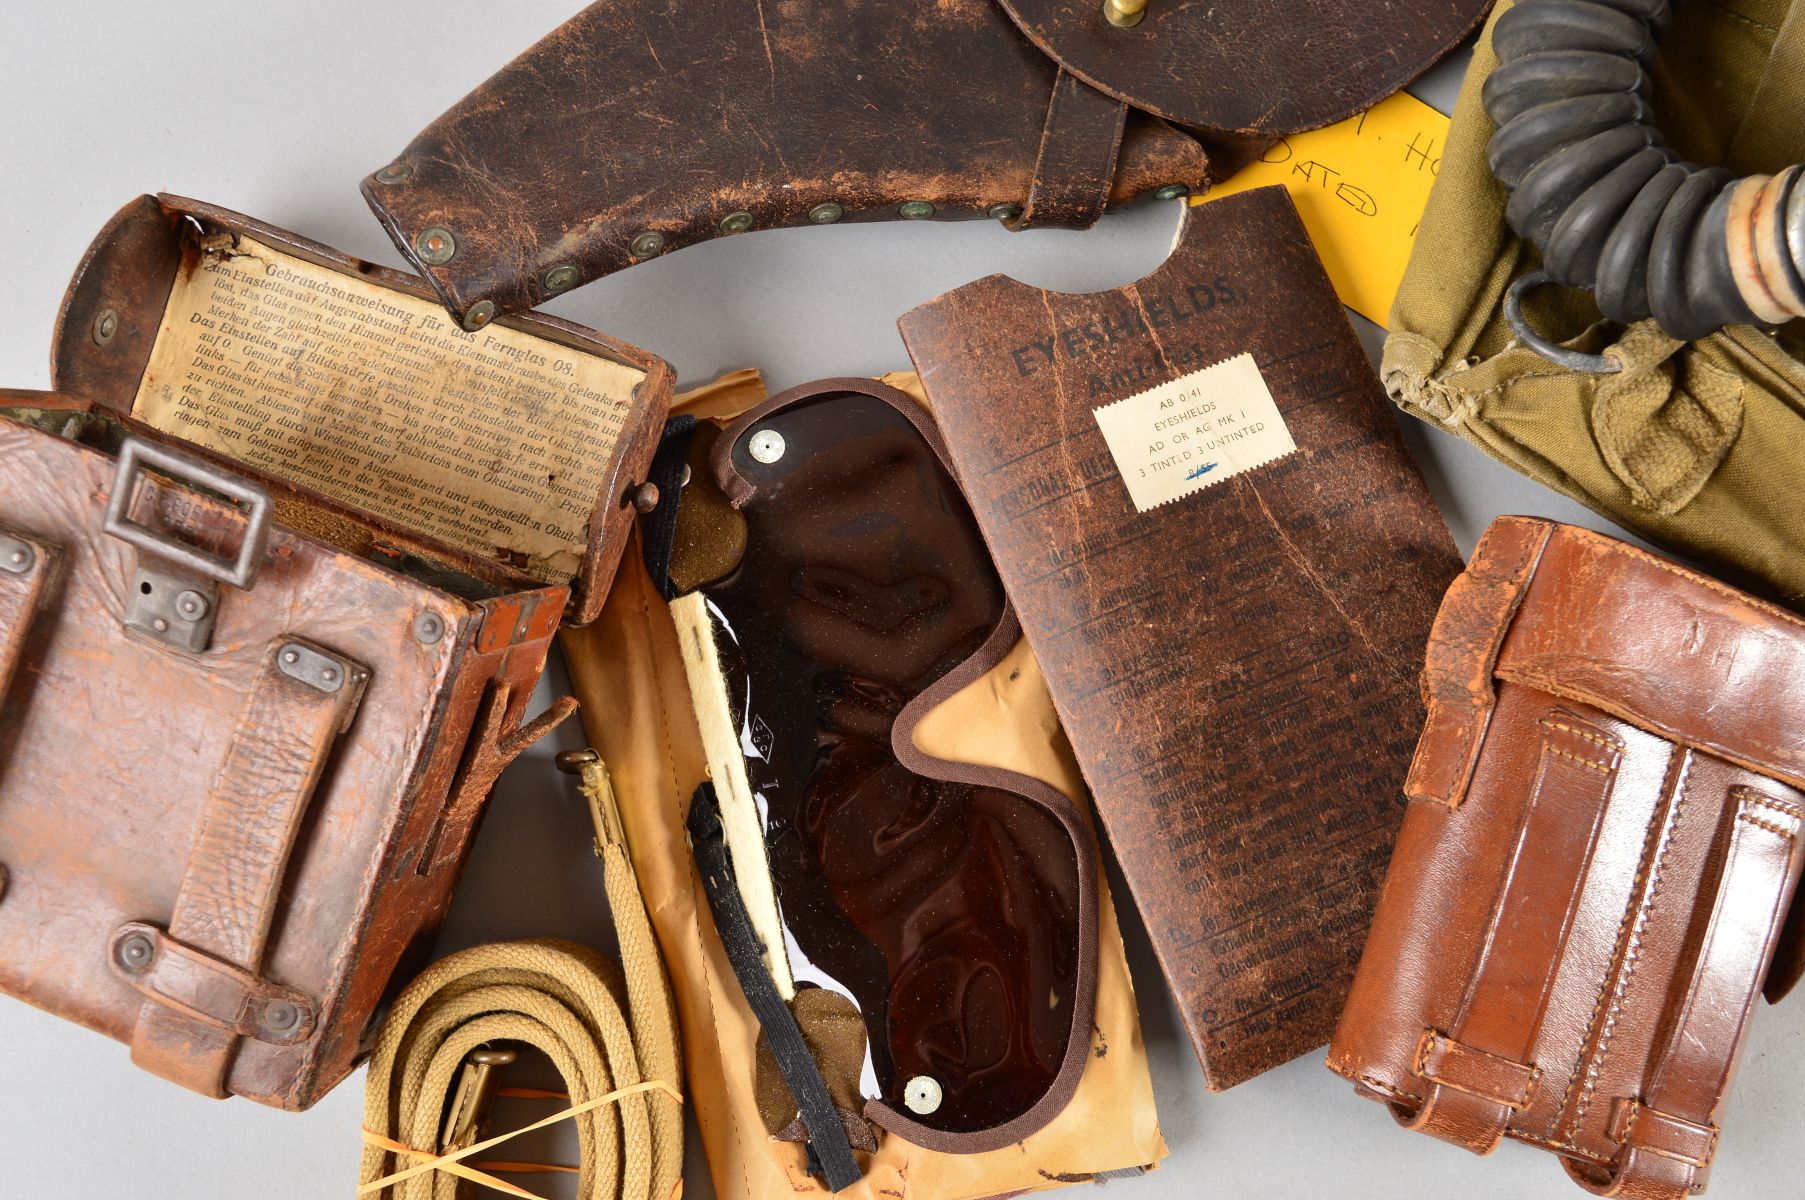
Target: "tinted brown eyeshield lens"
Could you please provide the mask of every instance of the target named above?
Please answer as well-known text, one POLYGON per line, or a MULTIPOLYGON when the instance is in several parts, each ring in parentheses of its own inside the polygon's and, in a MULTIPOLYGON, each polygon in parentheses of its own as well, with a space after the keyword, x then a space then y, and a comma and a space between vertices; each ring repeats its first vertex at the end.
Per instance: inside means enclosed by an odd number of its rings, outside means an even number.
POLYGON ((762 805, 768 857, 793 951, 856 1000, 865 1021, 882 1101, 906 1122, 953 1135, 994 1129, 1034 1112, 1070 1073, 1070 1040, 1088 1035, 1095 972, 1090 834, 1062 796, 1026 777, 930 759, 913 748, 912 734, 921 714, 1000 658, 1016 636, 1003 591, 970 510, 929 436, 892 400, 854 392, 829 392, 753 413, 721 435, 716 464, 748 486, 746 554, 732 574, 706 588, 752 792, 762 805))

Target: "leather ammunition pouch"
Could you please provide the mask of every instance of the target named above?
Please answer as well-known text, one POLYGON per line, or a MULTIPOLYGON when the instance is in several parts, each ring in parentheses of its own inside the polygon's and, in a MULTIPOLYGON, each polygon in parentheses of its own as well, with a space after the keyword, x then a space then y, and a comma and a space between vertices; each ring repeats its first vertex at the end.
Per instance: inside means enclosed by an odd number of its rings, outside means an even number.
POLYGON ((1485 0, 1427 0, 1396 11, 1356 1, 1259 0, 1207 7, 1153 0, 1140 24, 1122 30, 1105 21, 1100 0, 952 0, 934 5, 847 5, 827 0, 775 5, 746 0, 653 3, 601 0, 562 26, 430 126, 401 155, 365 180, 364 194, 401 249, 469 329, 680 246, 750 229, 863 220, 996 217, 1019 229, 1038 224, 1089 227, 1104 210, 1143 195, 1180 196, 1228 173, 1282 134, 1340 119, 1401 87, 1464 36, 1486 8, 1485 0))
POLYGON ((1778 1000, 1805 967, 1797 934, 1783 934, 1805 847, 1805 756, 1794 724, 1797 690, 1805 684, 1805 621, 1611 538, 1546 521, 1514 517, 1496 521, 1440 610, 1423 677, 1429 715, 1406 789, 1412 802, 1328 1065, 1392 1108, 1401 1124, 1485 1153, 1507 1136, 1556 1151, 1575 1180, 1599 1194, 1678 1198, 1704 1188, 1732 1075, 1758 992, 1778 1000))

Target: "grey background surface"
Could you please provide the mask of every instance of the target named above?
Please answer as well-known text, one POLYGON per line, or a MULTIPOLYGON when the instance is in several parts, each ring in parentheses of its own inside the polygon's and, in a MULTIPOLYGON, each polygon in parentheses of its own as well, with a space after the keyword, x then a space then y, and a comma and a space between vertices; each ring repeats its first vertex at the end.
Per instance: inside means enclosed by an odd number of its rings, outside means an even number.
MULTIPOLYGON (((2 0, 0 25, 0 386, 45 388, 50 337, 64 286, 81 252, 115 209, 139 192, 167 190, 226 205, 381 263, 400 261, 360 199, 355 183, 483 78, 582 6, 575 0, 317 0, 310 2, 2 0)), ((909 365, 893 321, 912 305, 999 270, 1034 284, 1078 292, 1120 285, 1153 269, 1170 247, 1178 206, 1160 204, 1108 219, 1095 231, 1010 234, 988 224, 897 224, 758 233, 680 252, 564 297, 550 309, 665 355, 688 386, 738 366, 761 366, 773 390, 827 375, 880 373, 909 365)), ((361 1073, 305 1115, 201 1099, 134 1070, 123 1046, 0 998, 0 1197, 311 1198, 352 1194, 361 1114, 361 1073)), ((1379 1106, 1359 1100, 1312 1055, 1223 1095, 1208 1095, 1132 910, 1123 913, 1170 1160, 1155 1176, 1107 1185, 1127 1197, 1510 1197, 1579 1195, 1550 1156, 1510 1144, 1488 1160, 1397 1129, 1379 1106)), ((503 777, 441 946, 552 933, 606 943, 604 904, 583 814, 549 757, 582 741, 574 722, 503 777)), ((1805 1026, 1799 1002, 1759 1013, 1723 1139, 1711 1194, 1732 1200, 1797 1196, 1805 1026)), ((1440 432, 1406 420, 1406 435, 1464 552, 1494 514, 1527 511, 1607 529, 1595 516, 1515 475, 1440 432)), ((1459 76, 1449 63, 1416 90, 1445 109, 1459 76)), ((688 1195, 712 1196, 699 1152, 691 1145, 688 1195)), ((564 682, 555 668, 537 703, 564 682)), ((527 1149, 569 1155, 564 1143, 527 1149)))

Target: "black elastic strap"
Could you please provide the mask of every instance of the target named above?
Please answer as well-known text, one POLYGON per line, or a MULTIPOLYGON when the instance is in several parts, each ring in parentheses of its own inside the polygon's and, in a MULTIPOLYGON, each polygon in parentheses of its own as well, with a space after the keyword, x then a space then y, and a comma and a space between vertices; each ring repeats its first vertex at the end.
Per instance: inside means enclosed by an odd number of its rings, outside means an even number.
POLYGON ((754 929, 740 893, 726 845, 716 792, 711 782, 701 784, 694 795, 687 823, 693 853, 712 915, 739 984, 772 1049, 780 1072, 798 1106, 800 1119, 808 1135, 810 1169, 824 1178, 830 1190, 836 1193, 860 1181, 861 1175, 842 1121, 790 1008, 784 1001, 763 961, 764 945, 754 929))
POLYGON ((696 430, 696 419, 691 415, 683 414, 672 418, 666 424, 647 479, 658 488, 659 503, 643 520, 643 555, 648 574, 666 601, 676 599, 676 590, 670 578, 670 568, 673 556, 689 449, 696 430))

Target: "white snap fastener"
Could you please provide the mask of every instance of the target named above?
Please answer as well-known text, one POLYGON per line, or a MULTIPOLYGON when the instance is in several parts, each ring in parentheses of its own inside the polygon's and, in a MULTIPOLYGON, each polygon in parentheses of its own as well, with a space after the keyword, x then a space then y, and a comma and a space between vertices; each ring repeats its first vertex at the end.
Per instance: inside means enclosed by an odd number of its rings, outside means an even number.
POLYGON ((933 1078, 926 1076, 918 1076, 908 1080, 904 1090, 904 1104, 910 1111, 919 1115, 928 1115, 934 1113, 942 1105, 943 1095, 941 1085, 933 1078))
POLYGON ((771 464, 781 460, 786 450, 785 440, 781 434, 771 429, 763 429, 753 434, 748 443, 749 454, 757 461, 764 464, 771 464))

